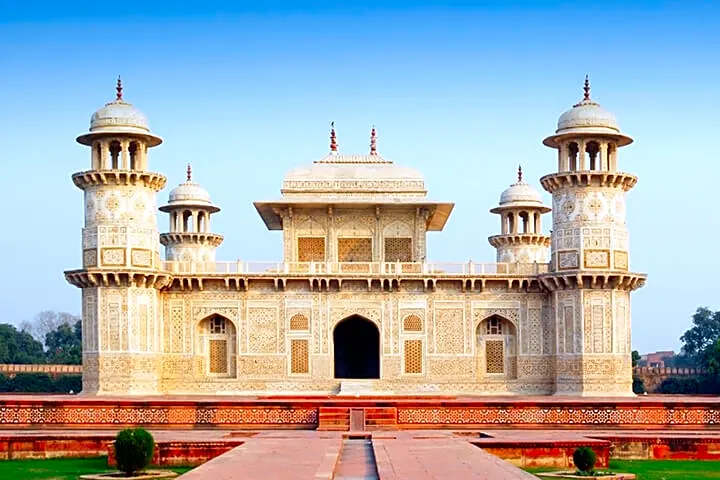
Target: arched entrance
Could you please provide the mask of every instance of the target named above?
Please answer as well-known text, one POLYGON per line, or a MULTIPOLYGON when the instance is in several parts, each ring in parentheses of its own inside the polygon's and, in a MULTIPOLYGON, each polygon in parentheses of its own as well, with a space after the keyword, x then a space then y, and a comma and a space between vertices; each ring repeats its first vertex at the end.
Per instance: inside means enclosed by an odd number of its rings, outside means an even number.
POLYGON ((380 379, 380 337, 378 328, 370 321, 356 314, 343 320, 337 324, 333 332, 334 358, 334 378, 361 379, 380 379))

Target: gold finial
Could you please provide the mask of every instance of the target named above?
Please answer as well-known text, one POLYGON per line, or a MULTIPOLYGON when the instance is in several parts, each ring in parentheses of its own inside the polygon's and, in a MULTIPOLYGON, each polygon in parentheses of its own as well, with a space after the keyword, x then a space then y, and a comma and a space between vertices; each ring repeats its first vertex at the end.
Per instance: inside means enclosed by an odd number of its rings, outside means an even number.
POLYGON ((188 164, 187 167, 187 172, 186 170, 187 176, 187 182, 189 182, 191 181, 191 177, 192 173, 191 164, 188 164))
POLYGON ((374 126, 373 126, 371 130, 370 152, 370 155, 376 156, 377 155, 376 134, 376 130, 374 126))
POLYGON ((521 183, 522 181, 522 168, 520 164, 518 167, 517 175, 518 177, 518 183, 521 183))
POLYGON ((586 75, 584 83, 584 101, 589 101, 590 99, 590 86, 589 77, 586 73, 586 75))
POLYGON ((116 87, 116 101, 122 101, 123 97, 122 96, 122 89, 123 91, 122 83, 120 75, 118 75, 116 87))
POLYGON ((332 123, 331 121, 330 148, 331 152, 337 152, 338 148, 334 126, 334 120, 332 123))

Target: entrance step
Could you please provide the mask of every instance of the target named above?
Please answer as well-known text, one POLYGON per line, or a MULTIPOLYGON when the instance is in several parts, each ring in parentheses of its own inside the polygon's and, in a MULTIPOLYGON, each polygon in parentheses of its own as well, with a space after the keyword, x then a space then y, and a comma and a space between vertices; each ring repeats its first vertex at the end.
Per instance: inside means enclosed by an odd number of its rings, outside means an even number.
POLYGON ((345 380, 341 381, 338 395, 357 396, 362 396, 376 395, 379 393, 374 389, 375 380, 356 379, 358 380, 345 380))
POLYGON ((397 407, 365 407, 365 425, 367 430, 386 430, 397 429, 397 407))
POLYGON ((348 431, 350 424, 350 409, 346 407, 328 407, 320 406, 318 414, 318 425, 317 430, 324 431, 348 431))

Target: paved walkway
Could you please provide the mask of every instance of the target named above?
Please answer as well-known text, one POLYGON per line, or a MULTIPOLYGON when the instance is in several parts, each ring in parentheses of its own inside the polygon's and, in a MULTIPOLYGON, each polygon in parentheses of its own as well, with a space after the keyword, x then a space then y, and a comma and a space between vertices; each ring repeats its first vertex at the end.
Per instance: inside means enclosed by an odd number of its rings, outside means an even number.
POLYGON ((223 480, 237 479, 250 480, 297 479, 330 480, 335 479, 428 480, 450 479, 457 480, 494 480, 498 479, 527 480, 537 478, 517 468, 448 433, 373 432, 372 446, 377 468, 377 478, 367 462, 368 457, 356 447, 362 445, 363 440, 352 440, 346 443, 343 452, 343 434, 334 432, 267 432, 250 437, 245 444, 181 476, 181 480, 198 480, 202 479, 223 480), (347 461, 342 463, 343 453, 347 461))

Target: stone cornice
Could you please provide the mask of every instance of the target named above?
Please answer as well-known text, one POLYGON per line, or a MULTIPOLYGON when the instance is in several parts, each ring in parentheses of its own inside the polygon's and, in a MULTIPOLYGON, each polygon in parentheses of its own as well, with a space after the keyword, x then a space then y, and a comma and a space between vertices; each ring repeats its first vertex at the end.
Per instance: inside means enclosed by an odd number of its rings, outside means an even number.
POLYGON ((489 237, 488 240, 491 245, 496 248, 507 246, 517 246, 528 245, 548 247, 551 245, 551 237, 546 235, 538 234, 508 234, 504 235, 497 235, 489 237))
POLYGON ((134 186, 141 186, 152 189, 156 192, 160 191, 165 187, 166 181, 166 177, 158 173, 142 171, 126 170, 89 170, 87 171, 79 172, 72 175, 73 183, 79 188, 83 190, 89 187, 101 185, 134 186))
POLYGON ((610 289, 630 291, 643 287, 648 275, 636 273, 607 271, 595 272, 569 271, 571 272, 553 273, 544 274, 539 276, 539 280, 546 289, 550 291, 556 291, 573 289, 610 289))
POLYGON ((550 174, 545 176, 540 179, 540 183, 547 192, 553 193, 559 189, 571 187, 601 187, 622 188, 624 192, 632 189, 637 182, 637 177, 628 173, 620 172, 596 171, 574 171, 572 172, 563 172, 550 174))
POLYGON ((433 276, 429 275, 417 276, 382 277, 364 275, 348 276, 322 275, 247 275, 219 274, 179 274, 173 276, 168 289, 178 291, 204 290, 212 285, 212 289, 240 290, 247 291, 252 289, 252 284, 271 284, 276 291, 292 290, 291 283, 307 282, 311 291, 343 291, 343 285, 360 282, 366 285, 367 291, 388 292, 399 290, 403 283, 421 283, 424 291, 433 291, 443 285, 457 288, 459 292, 468 293, 472 292, 480 293, 495 287, 507 292, 544 292, 545 290, 538 277, 533 275, 485 276, 433 276))
POLYGON ((224 238, 223 235, 211 233, 189 232, 182 233, 180 232, 160 233, 160 243, 165 246, 172 245, 188 244, 197 245, 207 245, 215 247, 219 246, 222 242, 224 238))
POLYGON ((66 280, 71 284, 79 288, 108 287, 140 287, 162 289, 168 286, 172 280, 172 276, 164 272, 146 272, 135 270, 115 270, 111 271, 95 269, 88 269, 84 270, 71 270, 64 273, 66 280))

